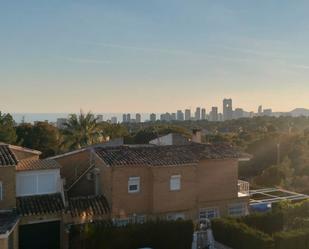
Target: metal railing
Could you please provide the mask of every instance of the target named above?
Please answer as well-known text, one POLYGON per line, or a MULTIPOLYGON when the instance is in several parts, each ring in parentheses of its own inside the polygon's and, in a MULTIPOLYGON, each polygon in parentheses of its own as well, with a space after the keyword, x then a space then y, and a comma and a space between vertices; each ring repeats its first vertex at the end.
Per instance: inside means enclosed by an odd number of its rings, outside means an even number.
POLYGON ((249 182, 244 181, 240 180, 238 180, 238 195, 241 196, 249 196, 250 194, 250 187, 249 182))

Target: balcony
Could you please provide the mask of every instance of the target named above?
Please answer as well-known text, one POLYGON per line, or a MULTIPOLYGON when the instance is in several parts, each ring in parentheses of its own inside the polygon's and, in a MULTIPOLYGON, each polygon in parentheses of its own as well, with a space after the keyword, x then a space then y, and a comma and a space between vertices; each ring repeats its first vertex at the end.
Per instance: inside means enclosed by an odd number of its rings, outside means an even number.
POLYGON ((249 182, 244 181, 240 180, 238 180, 238 197, 246 197, 250 195, 250 191, 249 193, 250 187, 249 182))

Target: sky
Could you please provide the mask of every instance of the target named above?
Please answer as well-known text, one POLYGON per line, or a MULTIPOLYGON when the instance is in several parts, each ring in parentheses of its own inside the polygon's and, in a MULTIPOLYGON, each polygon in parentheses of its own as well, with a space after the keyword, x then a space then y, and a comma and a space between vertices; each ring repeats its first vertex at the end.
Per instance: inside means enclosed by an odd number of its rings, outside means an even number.
POLYGON ((208 112, 211 106, 222 106, 222 98, 233 97, 233 106, 254 112, 260 104, 275 111, 288 111, 297 107, 309 107, 309 1, 305 0, 292 1, 286 0, 139 0, 0 0, 0 111, 18 113, 76 112, 81 109, 96 112, 162 112, 199 106, 206 107, 208 112))

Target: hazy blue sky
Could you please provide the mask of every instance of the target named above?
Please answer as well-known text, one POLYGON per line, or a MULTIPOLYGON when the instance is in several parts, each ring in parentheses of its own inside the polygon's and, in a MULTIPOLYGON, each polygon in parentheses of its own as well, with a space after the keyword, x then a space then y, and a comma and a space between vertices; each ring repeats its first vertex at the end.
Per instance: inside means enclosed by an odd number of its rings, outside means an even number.
POLYGON ((220 105, 223 97, 233 97, 235 107, 243 107, 248 110, 256 110, 258 104, 284 111, 297 107, 309 107, 309 0, 271 0, 121 0, 22 0, 16 1, 0 0, 0 109, 6 112, 76 112, 81 108, 98 112, 151 112, 172 111, 181 108, 204 106, 208 109, 213 105, 220 105))

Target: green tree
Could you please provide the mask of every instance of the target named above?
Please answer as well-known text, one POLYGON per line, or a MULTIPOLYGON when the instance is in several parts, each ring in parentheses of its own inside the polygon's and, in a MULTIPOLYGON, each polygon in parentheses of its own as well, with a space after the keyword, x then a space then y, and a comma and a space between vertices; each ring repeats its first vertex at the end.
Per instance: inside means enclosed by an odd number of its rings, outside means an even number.
POLYGON ((81 111, 79 115, 71 114, 66 124, 65 123, 66 128, 63 130, 64 138, 64 142, 68 148, 73 149, 78 149, 85 146, 101 142, 104 140, 100 126, 93 114, 90 112, 86 113, 86 114, 81 111))
POLYGON ((9 114, 2 114, 0 111, 0 142, 8 143, 10 144, 14 144, 16 141, 17 137, 14 125, 14 121, 11 115, 9 114))
POLYGON ((18 143, 23 146, 29 148, 38 150, 42 152, 42 158, 47 157, 55 155, 60 151, 60 136, 59 132, 57 128, 51 125, 46 122, 39 122, 34 125, 28 124, 21 124, 16 128, 18 137, 18 143))
POLYGON ((291 181, 294 171, 291 166, 291 160, 287 157, 285 157, 283 161, 278 165, 273 165, 263 171, 261 175, 255 178, 255 182, 259 185, 264 186, 268 186, 272 187, 277 186, 283 186, 285 187, 290 185, 291 181))

